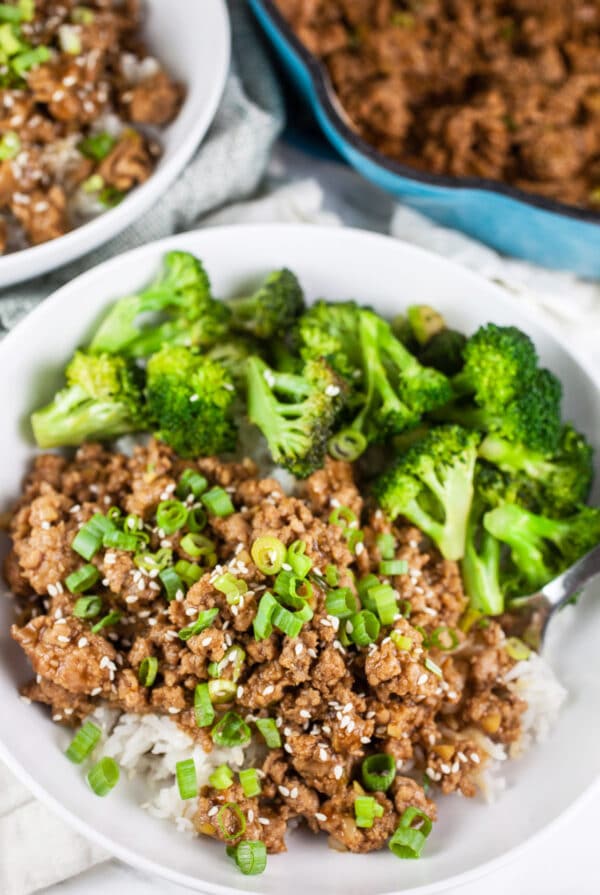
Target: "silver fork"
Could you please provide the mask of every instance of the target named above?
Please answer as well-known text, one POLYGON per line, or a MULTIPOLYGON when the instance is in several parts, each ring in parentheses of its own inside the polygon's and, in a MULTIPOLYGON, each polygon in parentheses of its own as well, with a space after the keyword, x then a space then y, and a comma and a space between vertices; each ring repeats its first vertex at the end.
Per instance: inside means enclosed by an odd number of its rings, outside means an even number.
POLYGON ((539 652, 542 648, 548 625, 553 616, 586 584, 600 572, 600 543, 560 575, 547 584, 538 593, 512 600, 508 611, 511 615, 517 613, 522 638, 531 646, 539 652))

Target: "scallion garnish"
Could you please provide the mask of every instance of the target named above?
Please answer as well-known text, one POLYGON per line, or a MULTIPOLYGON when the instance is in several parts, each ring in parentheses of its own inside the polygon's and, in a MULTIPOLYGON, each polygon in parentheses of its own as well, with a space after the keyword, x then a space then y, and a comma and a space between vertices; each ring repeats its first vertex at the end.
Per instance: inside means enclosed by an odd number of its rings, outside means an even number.
POLYGON ((330 525, 339 526, 343 528, 357 528, 357 516, 348 506, 341 506, 335 508, 331 513, 328 520, 330 525))
POLYGON ((203 572, 201 568, 193 563, 183 560, 178 560, 174 567, 175 571, 185 583, 186 585, 191 586, 201 579, 203 572))
POLYGON ((212 540, 197 532, 189 532, 181 538, 180 545, 181 549, 195 559, 206 557, 206 564, 211 567, 216 561, 216 545, 212 540))
POLYGON ((279 605, 274 610, 272 616, 273 625, 283 632, 283 633, 291 638, 297 637, 302 630, 304 622, 298 618, 296 613, 291 612, 283 606, 279 605))
POLYGON ((201 495, 201 499, 208 512, 218 517, 225 517, 230 515, 236 511, 228 493, 222 487, 214 487, 208 491, 201 495))
POLYGON ((440 650, 445 651, 453 650, 459 645, 460 639, 455 629, 445 626, 439 626, 428 636, 428 644, 440 650))
POLYGON ((78 597, 73 607, 73 615, 78 618, 83 619, 89 619, 97 617, 102 609, 102 599, 98 596, 78 597))
POLYGON ((397 592, 388 584, 379 584, 369 590, 369 597, 374 601, 380 621, 385 625, 391 625, 398 613, 397 600, 397 592))
POLYGON ((185 590, 184 583, 173 567, 168 567, 159 572, 159 577, 165 589, 168 601, 170 602, 176 599, 180 593, 183 597, 185 590))
POLYGON ((182 474, 176 489, 177 498, 184 499, 191 494, 196 498, 200 497, 208 487, 208 483, 205 477, 197 471, 193 469, 186 469, 182 474))
POLYGON ((143 687, 150 687, 154 684, 158 670, 158 659, 155 657, 145 657, 141 663, 138 672, 138 678, 143 687))
POLYGON ((272 620, 273 612, 278 606, 277 601, 270 592, 265 592, 262 596, 259 602, 256 614, 253 620, 253 625, 254 635, 256 640, 262 640, 270 637, 273 629, 272 620))
POLYGON ((233 858, 239 870, 245 875, 258 875, 265 871, 267 860, 267 853, 265 843, 259 840, 242 840, 236 845, 227 847, 226 852, 229 857, 233 858))
POLYGON ((173 554, 171 548, 160 548, 156 553, 146 552, 137 554, 134 558, 134 562, 137 567, 149 572, 156 571, 161 571, 172 565, 173 554))
POLYGON ((405 575, 408 571, 408 564, 406 560, 393 559, 389 560, 382 560, 379 565, 379 572, 381 575, 388 576, 405 575))
POLYGON ((235 697, 237 688, 236 683, 231 680, 218 678, 212 679, 208 682, 208 690, 210 699, 213 704, 220 704, 229 703, 233 701, 235 697))
POLYGON ((328 452, 332 458, 349 462, 356 460, 365 450, 367 446, 367 440, 361 433, 352 429, 347 429, 333 435, 329 440, 328 445, 328 452))
POLYGON ((77 733, 71 742, 65 753, 68 759, 76 764, 82 763, 91 753, 100 739, 101 735, 101 729, 91 722, 86 721, 77 733))
POLYGON ((211 774, 208 779, 209 785, 218 790, 224 790, 230 787, 234 781, 234 775, 230 768, 226 765, 219 765, 211 774))
POLYGON ((261 793, 262 789, 257 770, 254 767, 239 771, 239 779, 245 796, 249 798, 255 797, 261 793))
POLYGON ((399 824, 389 842, 389 848, 396 856, 402 859, 415 859, 419 857, 432 828, 432 821, 421 809, 411 806, 404 811, 399 824), (418 819, 422 821, 420 828, 416 829, 412 826, 413 822, 418 819))
POLYGON ((396 546, 396 541, 394 537, 391 533, 382 533, 376 537, 376 545, 383 560, 390 560, 394 559, 396 546))
POLYGON ((363 610, 355 614, 346 622, 346 629, 352 641, 358 646, 367 646, 376 641, 380 631, 380 623, 375 614, 368 610, 363 610))
POLYGON ((121 531, 114 529, 108 531, 103 535, 102 542, 103 546, 107 548, 112 548, 122 550, 126 552, 136 552, 140 546, 140 538, 135 534, 121 531))
POLYGON ((237 803, 233 802, 225 802, 215 817, 223 839, 228 840, 233 840, 238 838, 243 835, 246 829, 246 819, 241 809, 237 803), (238 827, 231 830, 228 821, 228 814, 233 815, 238 827))
POLYGON ((373 574, 369 574, 358 581, 357 585, 357 589, 363 608, 375 613, 377 609, 375 602, 370 595, 370 590, 375 587, 379 586, 381 582, 379 578, 373 574))
POLYGON ((286 557, 286 548, 283 542, 276 537, 264 536, 256 539, 253 543, 251 549, 251 556, 258 570, 265 575, 274 575, 279 572, 286 557))
POLYGON ((357 828, 372 829, 375 818, 381 818, 384 813, 384 807, 372 796, 358 796, 354 802, 354 810, 357 828))
POLYGON ((258 718, 255 722, 257 728, 264 738, 266 745, 270 748, 280 748, 282 743, 280 734, 274 719, 272 718, 258 718))
POLYGON ((177 784, 180 796, 182 800, 187 800, 195 797, 198 793, 198 787, 196 769, 194 759, 191 758, 177 762, 175 767, 177 784))
POLYGON ((426 657, 424 661, 424 666, 431 672, 440 678, 444 677, 441 669, 430 657, 426 657))
POLYGON ((237 578, 230 572, 226 572, 219 576, 212 582, 215 589, 224 594, 225 594, 228 604, 235 605, 240 602, 241 597, 248 591, 248 586, 245 580, 237 578))
POLYGON ((88 136, 80 141, 77 148, 81 154, 93 161, 99 162, 106 158, 117 143, 117 139, 105 131, 97 134, 88 136))
POLYGON ((92 633, 96 634, 105 628, 113 625, 119 622, 123 614, 117 610, 113 610, 97 622, 91 629, 92 633))
POLYGON ((210 697, 207 683, 201 683, 196 686, 194 696, 194 706, 195 718, 197 726, 202 728, 209 726, 213 723, 215 716, 215 712, 210 697))
POLYGON ((218 608, 213 608, 199 612, 198 616, 195 622, 179 631, 178 635, 181 640, 186 641, 199 634, 211 625, 216 618, 219 612, 218 608))
POLYGON ((234 683, 239 679, 246 658, 246 654, 243 648, 237 644, 233 644, 225 653, 222 659, 217 662, 211 662, 208 667, 208 674, 214 678, 221 678, 225 671, 231 666, 231 679, 234 683))
POLYGON ((211 731, 211 737, 216 745, 225 747, 229 747, 246 745, 251 740, 251 731, 247 723, 236 713, 230 711, 224 715, 211 731))
POLYGON ((114 523, 111 519, 100 514, 94 514, 87 522, 83 524, 72 541, 71 545, 72 549, 88 561, 92 559, 102 545, 104 535, 115 529, 114 523))
POLYGON ((396 764, 393 756, 386 753, 378 753, 365 758, 361 767, 362 778, 365 786, 369 791, 386 791, 394 780, 396 775, 396 764))
POLYGON ((51 54, 49 48, 45 46, 39 46, 14 56, 10 61, 10 65, 12 69, 17 76, 22 78, 28 71, 40 64, 47 62, 51 58, 51 54))
POLYGON ((292 567, 292 571, 301 579, 305 578, 312 566, 312 561, 309 557, 305 555, 306 551, 306 543, 301 540, 296 540, 288 547, 286 560, 288 564, 292 567))
POLYGON ((349 587, 342 587, 328 592, 326 596, 326 610, 328 614, 344 620, 357 612, 357 603, 356 598, 349 587))
POLYGON ((413 646, 413 640, 409 636, 403 635, 399 630, 393 630, 390 634, 390 638, 398 650, 405 651, 410 651, 413 646))
POLYGON ((509 657, 516 661, 523 661, 528 659, 531 654, 531 650, 523 641, 516 637, 509 637, 504 643, 504 647, 505 651, 509 657))
POLYGON ((158 505, 156 513, 156 524, 166 535, 170 535, 183 528, 186 522, 188 514, 188 509, 184 504, 177 500, 172 499, 163 501, 158 505))
POLYGON ((187 522, 187 527, 191 532, 196 533, 203 531, 206 526, 208 519, 205 509, 201 506, 191 507, 188 513, 187 522))
POLYGON ((292 571, 282 570, 278 574, 275 580, 274 585, 275 593, 282 597, 290 597, 299 599, 305 602, 312 600, 314 594, 314 590, 310 581, 300 577, 292 571))
POLYGON ((0 139, 0 161, 10 160, 16 157, 21 150, 21 141, 18 135, 15 131, 9 130, 0 139))
POLYGON ((347 529, 344 534, 347 541, 348 547, 352 552, 356 554, 356 549, 358 544, 362 544, 364 541, 364 532, 360 530, 354 529, 347 529))
POLYGON ((96 584, 100 577, 99 571, 97 567, 91 564, 87 564, 72 573, 65 579, 65 583, 69 591, 73 594, 78 594, 84 592, 96 584))
POLYGON ((118 783, 120 775, 119 766, 113 758, 105 756, 90 770, 87 776, 88 783, 96 795, 103 797, 107 795, 118 783))
POLYGON ((332 564, 327 564, 325 571, 325 579, 327 584, 331 587, 337 587, 339 580, 339 573, 337 568, 332 564))

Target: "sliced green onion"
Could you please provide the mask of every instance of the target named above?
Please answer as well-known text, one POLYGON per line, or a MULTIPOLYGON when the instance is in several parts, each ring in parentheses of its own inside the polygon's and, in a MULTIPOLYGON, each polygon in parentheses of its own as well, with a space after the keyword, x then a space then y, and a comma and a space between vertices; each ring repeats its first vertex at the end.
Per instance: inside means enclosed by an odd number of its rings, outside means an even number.
POLYGON ((295 540, 289 547, 287 551, 287 563, 292 567, 292 571, 300 578, 305 578, 312 566, 312 561, 305 553, 307 544, 301 540, 295 540))
POLYGON ((170 602, 176 599, 179 594, 184 595, 184 585, 182 580, 173 567, 169 567, 160 571, 158 576, 166 590, 167 600, 170 602))
POLYGON ((80 141, 77 148, 82 155, 94 161, 99 162, 105 159, 110 153, 117 143, 117 139, 105 131, 97 134, 88 136, 80 141))
POLYGON ((196 470, 189 468, 182 473, 176 489, 177 498, 186 499, 191 493, 195 498, 199 498, 206 490, 208 486, 208 480, 196 470))
POLYGON ((129 533, 116 530, 105 532, 102 541, 103 546, 107 548, 112 548, 122 550, 128 552, 137 552, 140 546, 140 540, 136 534, 129 533))
POLYGON ((304 623, 301 619, 297 618, 296 614, 279 605, 273 611, 272 619, 273 625, 279 629, 283 633, 291 638, 297 637, 300 633, 303 627, 304 623))
POLYGON ((87 25, 93 23, 95 19, 94 13, 89 7, 83 6, 78 6, 73 8, 70 15, 71 21, 75 24, 87 25))
POLYGON ((372 796, 358 796, 354 802, 354 808, 356 823, 356 827, 368 829, 372 828, 375 818, 379 818, 383 816, 384 812, 383 806, 372 796))
POLYGON ((391 533, 382 533, 376 537, 376 545, 383 560, 391 560, 395 557, 396 541, 394 537, 391 533))
POLYGON ((0 139, 0 161, 10 160, 15 158, 19 153, 21 149, 21 141, 18 135, 15 131, 7 131, 0 139))
POLYGON ((391 559, 393 560, 382 560, 379 565, 379 574, 386 576, 393 576, 406 574, 408 570, 408 562, 405 560, 391 559))
POLYGON ((97 596, 78 597, 73 608, 73 615, 78 618, 83 619, 88 619, 95 618, 102 611, 102 599, 97 596))
POLYGON ((184 504, 177 500, 172 499, 163 501, 159 504, 156 513, 156 521, 157 527, 163 531, 166 535, 170 535, 183 528, 187 520, 188 510, 184 504))
POLYGON ((276 600, 270 592, 265 592, 260 599, 255 617, 253 621, 253 627, 255 639, 259 641, 268 638, 272 633, 273 628, 272 621, 272 616, 274 611, 279 605, 276 600))
POLYGON ((367 440, 361 433, 352 429, 347 429, 333 435, 329 440, 328 445, 328 452, 332 458, 349 462, 355 461, 365 450, 367 446, 367 440))
POLYGON ((330 525, 340 526, 343 528, 357 528, 357 516, 348 506, 341 506, 335 508, 331 513, 328 520, 330 525))
POLYGON ((195 797, 198 793, 198 786, 196 769, 194 759, 191 758, 177 762, 175 767, 177 783, 180 796, 182 800, 187 800, 195 797))
POLYGON ((91 564, 87 564, 72 573, 65 579, 65 583, 69 591, 73 594, 81 593, 87 590, 97 583, 100 577, 99 571, 97 567, 91 564))
POLYGON ((209 726, 213 723, 215 716, 215 712, 210 697, 207 683, 201 683, 196 686, 194 696, 194 708, 196 725, 201 728, 209 726))
POLYGON ((228 493, 222 487, 214 487, 202 495, 201 499, 208 512, 218 517, 225 517, 230 515, 236 511, 228 493))
POLYGON ((137 567, 149 572, 156 571, 161 571, 171 566, 173 557, 173 551, 169 548, 161 548, 155 553, 140 553, 134 557, 134 562, 137 567))
POLYGON ((243 835, 246 829, 246 819, 238 804, 234 802, 226 802, 221 808, 216 816, 216 821, 224 840, 233 840, 238 838, 243 835), (226 826, 226 816, 228 812, 234 815, 238 825, 238 829, 231 833, 226 826))
POLYGON ((276 537, 264 536, 256 539, 252 545, 251 550, 251 555, 254 562, 259 571, 266 575, 274 575, 279 572, 286 557, 286 548, 283 542, 276 537))
POLYGON ((189 509, 187 520, 187 527, 191 532, 195 533, 203 531, 206 526, 208 519, 206 512, 203 507, 199 506, 189 509))
POLYGON ((370 590, 375 587, 378 587, 381 583, 380 579, 372 573, 358 580, 357 589, 363 608, 375 613, 377 609, 374 599, 370 595, 370 590))
POLYGON ((348 547, 353 553, 356 553, 356 548, 359 543, 362 544, 364 541, 364 532, 360 530, 354 529, 346 529, 344 535, 347 541, 348 547))
POLYGON ((275 721, 273 718, 258 718, 255 722, 257 728, 263 737, 267 746, 270 748, 280 748, 282 744, 281 737, 275 721))
POLYGON ((198 532, 194 533, 188 533, 180 539, 180 547, 188 554, 196 559, 203 557, 208 557, 208 565, 212 565, 216 560, 216 546, 214 542, 198 532))
POLYGON ((447 626, 438 626, 428 637, 429 646, 435 647, 440 650, 447 651, 454 650, 459 644, 460 640, 456 630, 447 626))
POLYGON ((202 578, 203 570, 198 565, 184 560, 178 560, 175 564, 174 569, 175 571, 185 583, 186 585, 191 586, 202 578))
POLYGON ((199 634, 211 625, 216 618, 219 612, 218 608, 213 608, 199 612, 198 616, 195 622, 179 631, 178 635, 181 640, 186 641, 199 634))
POLYGON ((123 525, 123 528, 129 531, 138 532, 143 530, 144 526, 143 519, 135 514, 128 514, 125 518, 123 525))
POLYGON ((395 630, 390 633, 390 637, 392 641, 398 650, 405 651, 410 651, 413 646, 413 642, 412 638, 402 634, 399 630, 395 630))
POLYGON ((325 571, 325 579, 327 584, 331 587, 336 587, 339 582, 339 573, 337 568, 331 564, 327 564, 325 571))
POLYGON ((391 625, 398 613, 397 600, 397 592, 388 584, 380 584, 370 589, 369 595, 374 601, 377 609, 377 613, 382 624, 387 625, 391 625))
POLYGON ((397 828, 389 842, 389 848, 396 856, 402 859, 414 859, 419 858, 426 840, 432 830, 432 821, 421 809, 411 806, 404 811, 397 828), (422 822, 420 829, 415 829, 412 825, 416 818, 421 818, 422 822))
POLYGON ((24 77, 25 73, 40 64, 47 62, 51 56, 49 49, 44 46, 39 46, 13 57, 10 63, 13 70, 18 77, 24 77))
POLYGON ((346 629, 350 635, 350 639, 358 646, 367 646, 376 641, 380 631, 380 623, 377 617, 373 613, 368 610, 364 610, 353 615, 346 623, 346 629))
POLYGON ((248 590, 248 586, 245 580, 237 578, 230 572, 226 572, 215 579, 212 583, 215 589, 224 594, 225 594, 228 604, 235 605, 239 603, 241 598, 248 590))
POLYGON ((265 843, 259 840, 242 840, 235 846, 228 846, 226 850, 228 856, 233 858, 239 870, 245 875, 258 875, 265 871, 267 860, 267 853, 265 843))
POLYGON ((104 535, 110 531, 116 529, 114 523, 111 519, 100 514, 94 514, 79 530, 71 544, 72 549, 88 561, 91 560, 102 545, 104 535))
POLYGON ((221 660, 217 662, 211 662, 208 667, 208 672, 211 677, 216 678, 221 678, 230 665, 232 667, 231 678, 232 682, 237 682, 241 674, 246 657, 246 654, 242 647, 237 644, 234 644, 228 648, 221 660))
POLYGON ((211 735, 214 743, 219 746, 228 747, 247 745, 251 738, 251 731, 247 723, 236 713, 230 711, 224 715, 211 731, 211 735))
POLYGON ((523 661, 529 659, 531 654, 531 650, 523 641, 516 637, 511 637, 506 639, 504 646, 505 651, 509 657, 516 661, 523 661))
POLYGON ((17 6, 5 3, 0 3, 0 22, 7 22, 13 24, 19 24, 24 18, 22 10, 17 6))
POLYGON ((145 657, 141 663, 138 672, 138 678, 143 687, 151 687, 154 683, 157 675, 158 667, 158 661, 156 657, 145 657))
POLYGON ((442 679, 443 675, 441 668, 429 657, 426 657, 424 661, 424 666, 431 672, 442 679))
POLYGON ((365 787, 370 791, 386 791, 394 780, 396 775, 396 764, 393 756, 386 753, 377 753, 366 758, 363 762, 361 768, 362 777, 365 787))
POLYGON ((314 594, 314 590, 310 581, 299 577, 293 571, 283 570, 277 575, 274 584, 274 590, 279 596, 297 598, 305 602, 312 600, 314 594))
POLYGON ((410 601, 405 599, 403 599, 398 602, 398 610, 404 618, 409 618, 412 611, 412 605, 410 601))
POLYGON ((82 182, 82 186, 83 192, 89 195, 100 192, 105 187, 105 180, 100 174, 94 174, 82 182))
POLYGON ((255 797, 261 793, 262 789, 257 770, 254 767, 239 771, 239 778, 244 794, 248 798, 255 797))
POLYGON ((223 704, 232 702, 235 698, 237 687, 235 681, 224 679, 211 679, 208 683, 208 690, 210 699, 213 704, 223 704))
POLYGON ((64 24, 59 27, 58 32, 59 43, 62 51, 67 54, 77 56, 82 52, 82 47, 81 40, 77 28, 72 25, 64 24))
POLYGON ((121 612, 114 610, 109 613, 92 626, 91 632, 95 634, 106 628, 118 623, 122 616, 121 612))
POLYGON ((91 722, 86 721, 77 733, 71 742, 65 753, 68 759, 75 764, 80 764, 89 756, 97 744, 101 737, 101 729, 91 722))
POLYGON ((215 789, 220 790, 224 790, 230 787, 234 781, 234 775, 230 768, 226 765, 219 765, 211 774, 208 779, 208 783, 215 789))
POLYGON ((356 598, 349 587, 342 587, 328 592, 326 596, 326 610, 328 614, 343 619, 349 617, 357 612, 357 603, 356 598))
POLYGON ((87 776, 88 783, 95 794, 101 797, 105 796, 115 787, 119 780, 120 774, 119 767, 113 758, 105 756, 90 770, 87 776))

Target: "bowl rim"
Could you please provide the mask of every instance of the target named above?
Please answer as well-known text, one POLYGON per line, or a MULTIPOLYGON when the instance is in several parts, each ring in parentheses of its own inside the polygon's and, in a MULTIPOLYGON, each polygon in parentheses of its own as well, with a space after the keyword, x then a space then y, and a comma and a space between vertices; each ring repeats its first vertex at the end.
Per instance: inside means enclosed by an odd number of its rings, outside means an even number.
MULTIPOLYGON (((219 29, 219 42, 223 50, 212 73, 210 91, 203 108, 199 109, 184 138, 172 151, 162 167, 156 168, 147 181, 136 188, 117 206, 102 213, 61 236, 36 246, 31 246, 0 257, 0 289, 25 282, 63 266, 83 256, 105 244, 143 216, 166 192, 188 163, 211 125, 223 93, 230 65, 231 51, 231 26, 226 0, 211 0, 214 4, 214 17, 219 29)), ((185 108, 185 100, 179 115, 185 108)))
MULTIPOLYGON (((12 349, 24 331, 45 313, 49 313, 63 301, 63 295, 75 286, 84 291, 88 280, 98 277, 110 267, 117 267, 122 260, 144 255, 147 251, 167 251, 177 246, 181 240, 195 234, 223 232, 223 238, 244 240, 244 233, 262 233, 267 244, 271 233, 282 230, 304 236, 310 230, 317 240, 332 238, 369 241, 401 246, 424 261, 434 260, 450 269, 460 270, 462 276, 466 274, 475 281, 482 280, 506 300, 506 290, 499 285, 453 261, 428 250, 385 235, 358 228, 339 228, 282 222, 278 223, 257 223, 201 228, 154 241, 108 259, 84 272, 60 287, 22 319, 1 341, 0 355, 6 345, 12 349)), ((140 870, 208 895, 247 895, 247 889, 207 882, 169 868, 145 857, 112 839, 75 815, 41 785, 21 764, 18 756, 6 748, 0 736, 0 757, 30 791, 75 830, 102 847, 111 855, 140 870)), ((439 881, 402 890, 402 895, 432 895, 479 879, 507 865, 524 853, 532 845, 558 829, 571 818, 595 795, 600 793, 599 775, 553 819, 524 840, 496 857, 439 881)), ((577 356, 565 337, 556 331, 544 320, 539 320, 528 307, 520 307, 520 314, 531 321, 561 348, 589 379, 592 386, 600 391, 600 374, 588 358, 577 356)), ((382 891, 379 895, 400 895, 398 889, 382 891)))
POLYGON ((273 27, 277 30, 289 49, 297 56, 309 76, 319 104, 329 123, 341 139, 372 164, 394 175, 423 184, 456 190, 470 190, 497 194, 511 201, 564 217, 591 224, 600 225, 600 212, 582 208, 532 193, 506 183, 485 178, 436 174, 418 169, 394 160, 380 152, 347 124, 341 106, 325 65, 301 42, 280 11, 275 0, 249 0, 252 6, 266 15, 273 27))

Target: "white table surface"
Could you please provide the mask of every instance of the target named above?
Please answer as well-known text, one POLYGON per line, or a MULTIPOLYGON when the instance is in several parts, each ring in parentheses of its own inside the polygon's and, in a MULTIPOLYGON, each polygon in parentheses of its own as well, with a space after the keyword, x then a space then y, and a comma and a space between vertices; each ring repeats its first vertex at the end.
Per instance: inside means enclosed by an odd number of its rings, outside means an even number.
MULTIPOLYGON (((522 855, 491 875, 468 884, 446 890, 449 895, 600 895, 600 846, 597 839, 600 826, 600 795, 586 802, 564 826, 545 836, 522 855)), ((351 219, 346 223, 386 231, 391 207, 388 198, 358 182, 354 184, 349 173, 335 171, 333 166, 309 160, 294 151, 279 149, 272 169, 279 180, 310 176, 318 179, 326 194, 326 208, 347 219, 347 208, 352 207, 351 219)), ((46 895, 184 895, 188 890, 137 871, 113 860, 68 881, 45 890, 46 895)), ((320 895, 316 892, 306 895, 320 895)))

